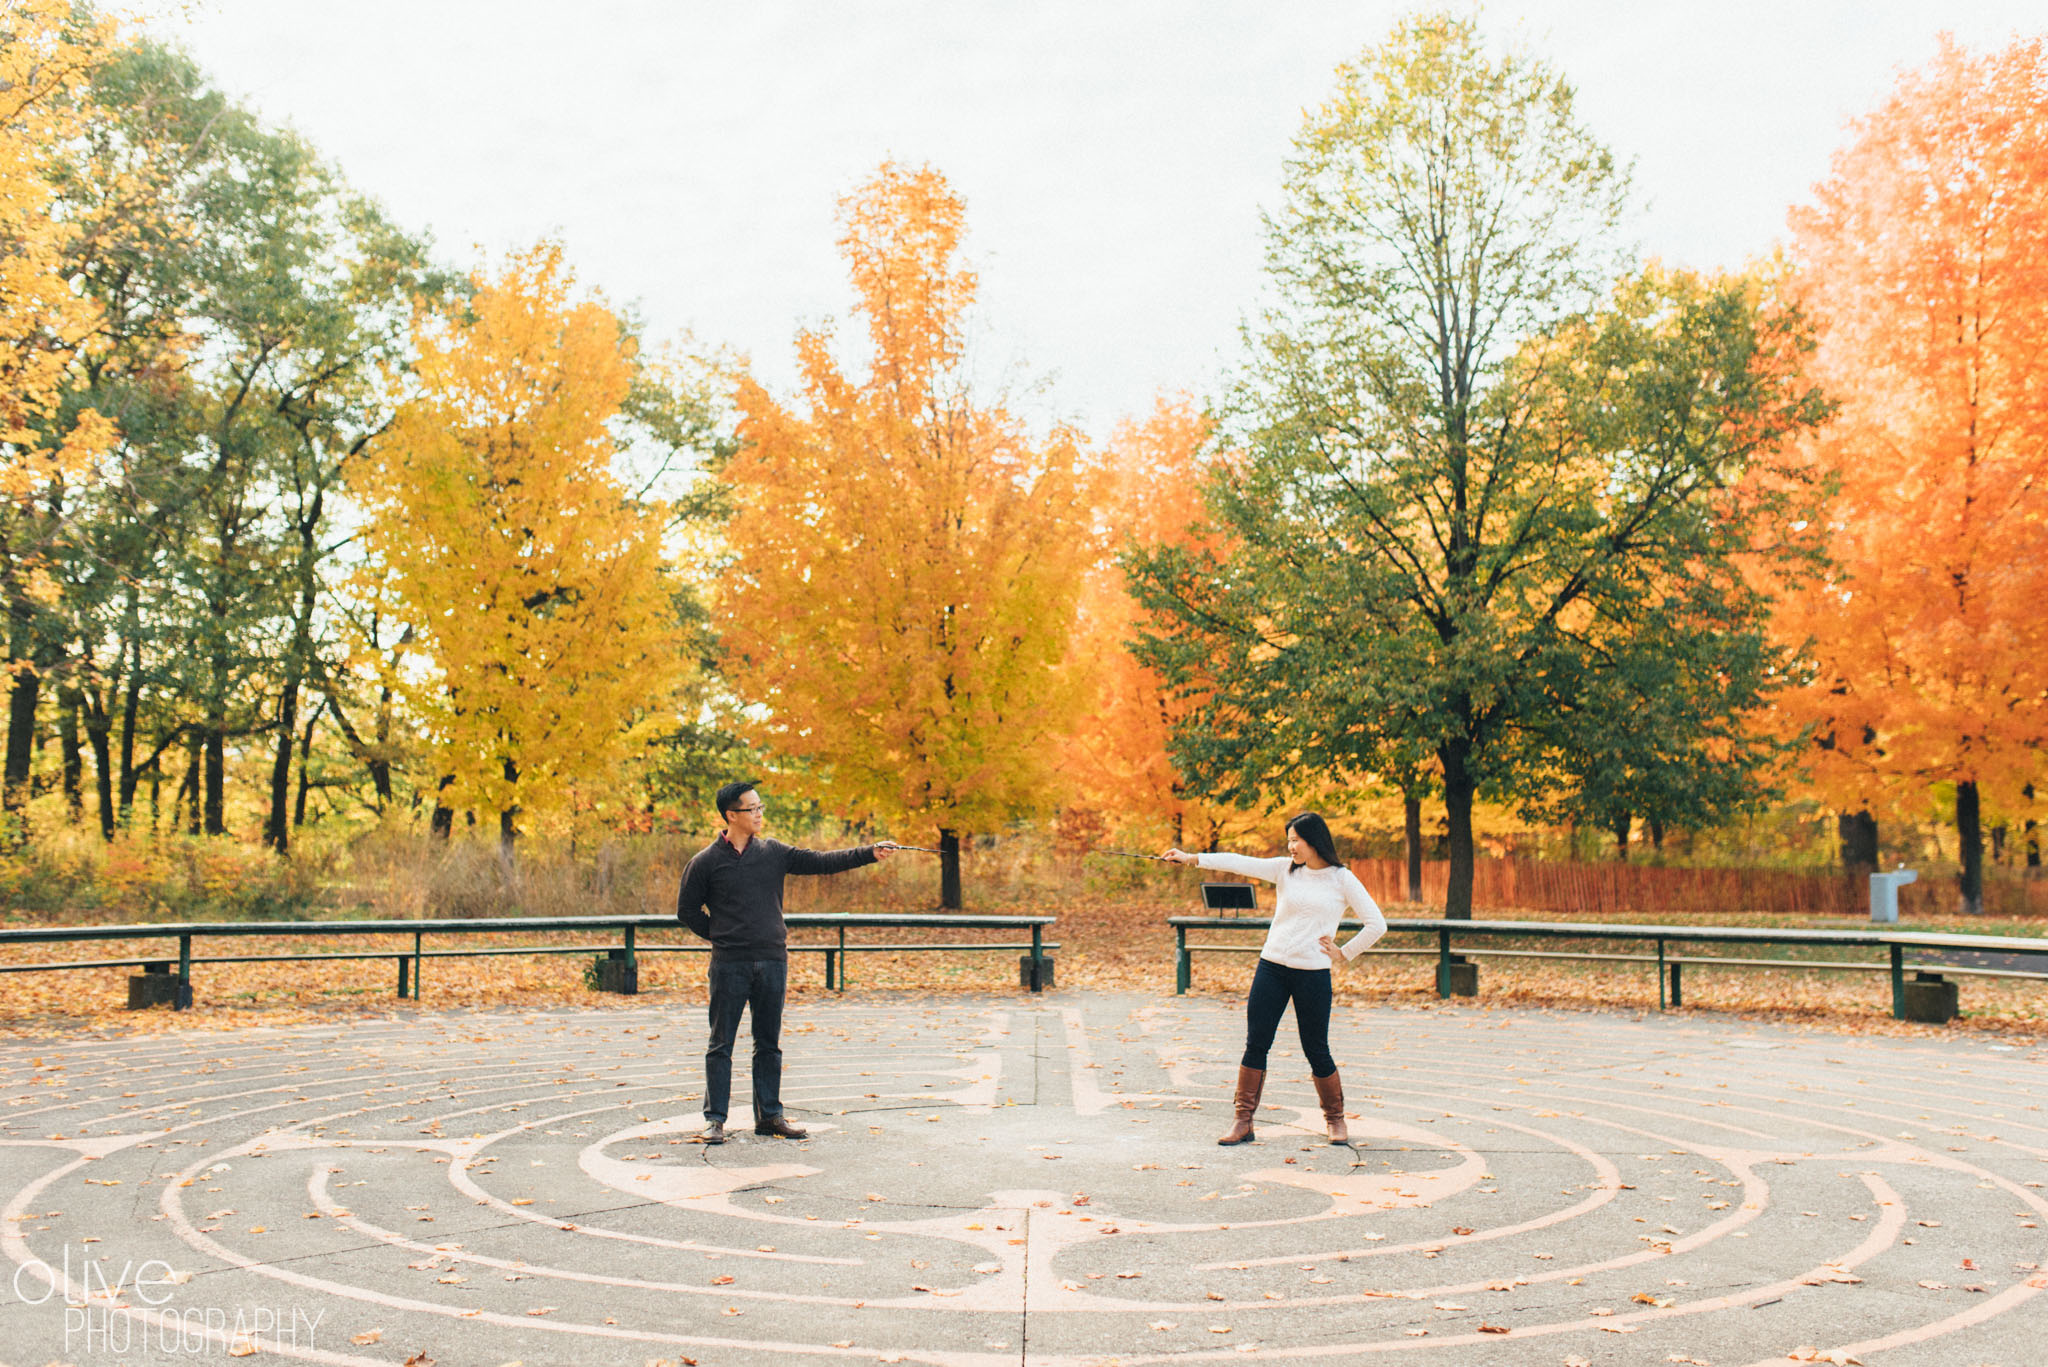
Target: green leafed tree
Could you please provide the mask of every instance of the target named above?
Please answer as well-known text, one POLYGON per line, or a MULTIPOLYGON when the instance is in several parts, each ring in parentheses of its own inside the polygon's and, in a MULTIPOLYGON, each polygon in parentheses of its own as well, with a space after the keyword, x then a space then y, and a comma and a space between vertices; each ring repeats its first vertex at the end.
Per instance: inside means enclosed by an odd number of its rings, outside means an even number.
POLYGON ((1615 236, 1627 199, 1626 173, 1576 117, 1571 86, 1548 64, 1522 53, 1492 54, 1471 21, 1422 15, 1339 71, 1336 93, 1308 116, 1287 166, 1285 203, 1267 222, 1272 304, 1248 331, 1250 357, 1228 403, 1209 505, 1232 555, 1169 546, 1131 559, 1132 584, 1158 624, 1138 649, 1200 702, 1176 735, 1176 760, 1216 791, 1242 800, 1309 771, 1359 776, 1433 771, 1446 808, 1451 866, 1446 915, 1470 916, 1474 850, 1472 805, 1481 792, 1534 805, 1570 787, 1570 730, 1634 726, 1630 697, 1656 680, 1631 666, 1659 647, 1711 651, 1710 630, 1763 654, 1745 685, 1722 689, 1723 715, 1754 708, 1790 662, 1764 643, 1765 588, 1809 549, 1782 536, 1805 492, 1778 450, 1822 413, 1820 398, 1798 377, 1803 328, 1759 283, 1647 271, 1623 277, 1615 236))

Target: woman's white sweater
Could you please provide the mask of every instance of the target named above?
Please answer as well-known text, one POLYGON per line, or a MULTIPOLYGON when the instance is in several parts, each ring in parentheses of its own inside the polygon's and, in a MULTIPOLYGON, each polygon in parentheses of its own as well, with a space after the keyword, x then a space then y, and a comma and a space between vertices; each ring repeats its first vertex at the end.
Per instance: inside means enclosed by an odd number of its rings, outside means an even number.
POLYGON ((1330 961, 1319 945, 1320 938, 1334 934, 1347 909, 1365 924, 1340 950, 1350 960, 1377 941, 1387 931, 1384 916, 1359 879, 1347 868, 1332 865, 1317 870, 1295 865, 1288 857, 1264 858, 1206 852, 1196 857, 1199 868, 1252 877, 1277 884, 1274 915, 1259 957, 1290 967, 1309 970, 1330 968, 1330 961))

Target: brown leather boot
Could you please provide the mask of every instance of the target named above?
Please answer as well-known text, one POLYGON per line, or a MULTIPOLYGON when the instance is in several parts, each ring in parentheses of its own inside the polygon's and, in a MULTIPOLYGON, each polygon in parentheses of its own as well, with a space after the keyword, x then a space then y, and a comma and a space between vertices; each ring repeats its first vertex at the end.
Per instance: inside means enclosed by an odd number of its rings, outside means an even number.
POLYGON ((1339 1073, 1334 1071, 1326 1077, 1313 1077, 1313 1081, 1328 1128, 1329 1142, 1334 1145, 1348 1144, 1348 1128, 1346 1122, 1344 1097, 1339 1073))
POLYGON ((1234 1099, 1235 1119, 1231 1129, 1216 1143, 1227 1146, 1251 1142, 1255 1139, 1253 1118, 1260 1101, 1266 1076, 1265 1070, 1241 1067, 1238 1072, 1234 1099))

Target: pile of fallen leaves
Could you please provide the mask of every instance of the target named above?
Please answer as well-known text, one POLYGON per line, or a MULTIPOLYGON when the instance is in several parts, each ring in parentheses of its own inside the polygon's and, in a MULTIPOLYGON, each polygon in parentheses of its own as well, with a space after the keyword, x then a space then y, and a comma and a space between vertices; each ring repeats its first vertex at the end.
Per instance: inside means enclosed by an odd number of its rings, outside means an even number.
MULTIPOLYGON (((664 952, 663 945, 703 948, 686 930, 643 932, 638 939, 639 999, 593 991, 586 975, 605 937, 520 931, 514 918, 502 934, 435 937, 433 921, 420 922, 430 948, 571 950, 426 959, 418 1002, 397 998, 397 959, 411 951, 411 937, 220 937, 194 942, 198 957, 337 952, 378 954, 378 958, 194 965, 192 1010, 126 1010, 128 968, 0 973, 0 1033, 37 1036, 68 1029, 126 1031, 292 1024, 468 1009, 546 1005, 609 1008, 654 1004, 699 1009, 705 1000, 705 954, 664 952)), ((1966 1030, 2048 1036, 2048 981, 1960 978, 1964 1017, 1946 1027, 1893 1022, 1886 974, 1788 969, 1688 968, 1684 1010, 1735 1013, 1835 1030, 1940 1037, 1966 1030)), ((1440 1002, 1434 989, 1434 944, 1424 936, 1392 935, 1382 946, 1411 954, 1373 954, 1336 971, 1340 1003, 1457 1011, 1502 1006, 1648 1012, 1658 1007, 1655 965, 1595 960, 1480 958, 1480 996, 1440 1002)), ((978 908, 991 914, 1055 914, 1056 989, 1170 994, 1174 991, 1174 937, 1166 917, 1189 910, 1184 898, 1137 890, 1120 896, 1082 896, 978 908)), ((1012 949, 976 952, 862 952, 846 956, 847 995, 1018 993, 1020 952, 1012 949)), ((175 941, 157 939, 0 947, 0 966, 73 960, 174 956, 175 941)), ((1249 984, 1256 954, 1204 952, 1193 958, 1193 995, 1240 998, 1249 984)), ((849 932, 848 944, 1019 943, 1018 932, 888 928, 849 932)), ((800 929, 792 934, 791 995, 825 998, 824 955, 801 948, 825 942, 821 932, 800 929)), ((1918 929, 2041 936, 2040 922, 1976 920, 1914 925, 1918 929)), ((1850 923, 1723 915, 1687 918, 1717 924, 1846 926, 1850 923)), ((1261 934, 1248 930, 1191 934, 1191 943, 1257 946, 1261 934)), ((1635 952, 1633 945, 1545 942, 1541 948, 1635 952)), ((1390 916, 1429 917, 1428 908, 1395 906, 1390 916)), ((1763 957, 1762 946, 1713 951, 1741 957, 1763 957)), ((1488 915, 1492 919, 1558 919, 1554 914, 1488 915)))

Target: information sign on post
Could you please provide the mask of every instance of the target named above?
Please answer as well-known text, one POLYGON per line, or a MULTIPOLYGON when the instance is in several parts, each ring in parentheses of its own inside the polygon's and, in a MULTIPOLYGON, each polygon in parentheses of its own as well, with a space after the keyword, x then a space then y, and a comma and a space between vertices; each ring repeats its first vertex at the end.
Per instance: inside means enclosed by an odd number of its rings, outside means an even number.
POLYGON ((1253 886, 1245 883, 1215 882, 1203 882, 1202 887, 1204 907, 1210 912, 1238 915, 1257 910, 1253 886))

